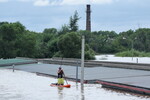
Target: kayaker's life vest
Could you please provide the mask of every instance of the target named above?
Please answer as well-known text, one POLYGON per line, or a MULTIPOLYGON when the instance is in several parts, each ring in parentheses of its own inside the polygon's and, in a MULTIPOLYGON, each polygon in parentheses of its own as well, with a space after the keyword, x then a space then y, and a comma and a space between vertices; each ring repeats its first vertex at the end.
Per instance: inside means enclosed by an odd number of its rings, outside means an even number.
POLYGON ((62 69, 60 70, 58 70, 58 78, 63 78, 63 75, 64 73, 62 69))

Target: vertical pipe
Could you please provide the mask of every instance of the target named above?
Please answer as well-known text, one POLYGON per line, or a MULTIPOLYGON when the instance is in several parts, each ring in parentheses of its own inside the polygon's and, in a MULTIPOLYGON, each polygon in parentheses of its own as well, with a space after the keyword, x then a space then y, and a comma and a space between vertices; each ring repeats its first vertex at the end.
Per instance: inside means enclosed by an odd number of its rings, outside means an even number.
POLYGON ((138 62, 138 57, 137 59, 137 64, 138 62))
POLYGON ((76 73, 76 82, 78 82, 78 60, 77 62, 76 73))
POLYGON ((85 45, 84 47, 85 40, 83 35, 82 38, 82 46, 81 59, 81 89, 83 89, 84 79, 84 49, 85 45))
POLYGON ((133 39, 132 41, 132 62, 133 60, 133 39))
POLYGON ((13 73, 14 71, 14 63, 13 65, 13 73))

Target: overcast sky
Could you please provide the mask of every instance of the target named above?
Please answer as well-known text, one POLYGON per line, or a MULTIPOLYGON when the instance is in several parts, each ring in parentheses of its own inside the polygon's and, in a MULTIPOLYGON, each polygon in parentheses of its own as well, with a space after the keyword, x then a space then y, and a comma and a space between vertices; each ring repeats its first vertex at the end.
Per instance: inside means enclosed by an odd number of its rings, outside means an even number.
POLYGON ((67 24, 69 23, 69 19, 73 14, 76 9, 78 13, 81 18, 78 23, 81 30, 85 30, 86 16, 85 18, 86 4, 91 4, 91 11, 92 9, 91 17, 92 31, 107 30, 111 31, 112 30, 118 32, 126 31, 130 29, 134 30, 140 27, 141 28, 150 28, 150 0, 0 0, 0 22, 4 21, 13 22, 19 21, 20 22, 29 30, 38 32, 42 32, 45 28, 55 28, 60 29, 62 25, 67 24))

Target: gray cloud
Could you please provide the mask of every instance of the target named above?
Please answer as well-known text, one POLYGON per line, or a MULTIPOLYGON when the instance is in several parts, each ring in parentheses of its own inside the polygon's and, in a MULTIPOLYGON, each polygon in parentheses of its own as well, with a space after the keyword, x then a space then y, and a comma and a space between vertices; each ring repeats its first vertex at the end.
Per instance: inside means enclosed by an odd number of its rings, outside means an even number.
POLYGON ((0 3, 8 2, 8 0, 0 0, 0 3))
POLYGON ((109 4, 117 1, 119 0, 19 0, 17 1, 26 2, 31 2, 36 6, 41 6, 56 5, 78 5, 93 4, 109 4))

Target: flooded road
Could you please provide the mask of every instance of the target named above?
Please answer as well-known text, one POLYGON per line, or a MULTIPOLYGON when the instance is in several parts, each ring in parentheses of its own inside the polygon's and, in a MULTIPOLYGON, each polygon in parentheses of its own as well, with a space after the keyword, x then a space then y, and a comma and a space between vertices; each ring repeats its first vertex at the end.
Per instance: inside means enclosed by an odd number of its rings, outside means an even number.
POLYGON ((12 70, 6 69, 0 69, 0 100, 150 100, 150 98, 141 96, 132 95, 128 93, 121 93, 114 91, 108 90, 103 88, 102 89, 100 84, 84 84, 84 88, 82 91, 81 88, 80 83, 75 84, 77 83, 70 81, 67 82, 70 84, 71 84, 71 88, 65 88, 51 87, 50 84, 53 83, 57 82, 57 79, 52 78, 48 77, 38 76, 34 73, 19 71, 12 72, 12 70))

